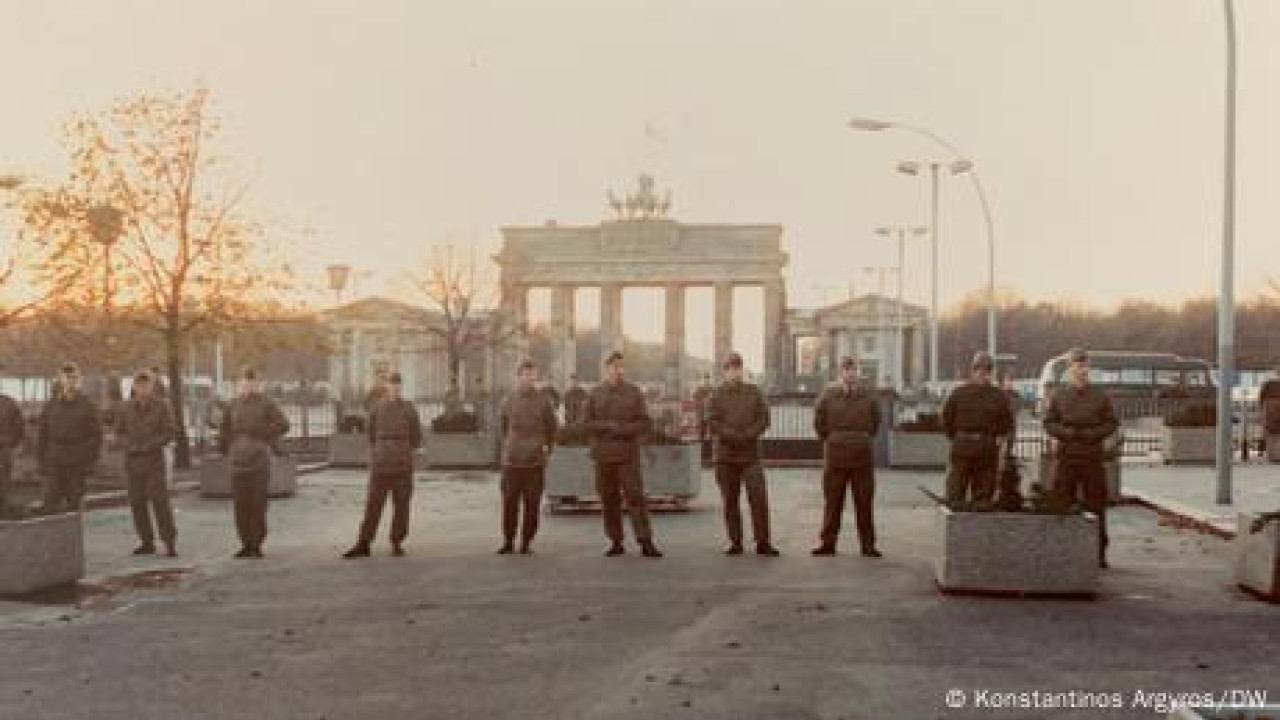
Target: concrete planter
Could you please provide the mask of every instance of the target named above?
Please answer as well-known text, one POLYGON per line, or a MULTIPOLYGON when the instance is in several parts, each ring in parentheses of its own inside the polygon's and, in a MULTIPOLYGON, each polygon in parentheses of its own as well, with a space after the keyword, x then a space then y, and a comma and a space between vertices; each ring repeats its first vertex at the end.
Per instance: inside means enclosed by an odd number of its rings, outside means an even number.
MULTIPOLYGON (((200 494, 204 497, 229 497, 233 495, 231 484, 224 457, 219 455, 207 455, 200 461, 200 494)), ((297 461, 293 458, 288 456, 273 456, 270 482, 268 493, 270 497, 285 497, 295 495, 298 485, 297 461)))
POLYGON ((1195 428, 1161 425, 1161 450, 1165 464, 1197 464, 1212 465, 1215 459, 1216 439, 1216 428, 1212 427, 1195 428))
POLYGON ((64 513, 19 521, 0 521, 0 595, 20 595, 74 582, 85 576, 84 534, 82 516, 78 513, 64 513))
POLYGON ((660 497, 680 499, 691 499, 699 494, 702 469, 701 464, 701 450, 699 445, 654 445, 642 447, 642 463, 645 492, 647 497, 660 497))
POLYGON ((1093 596, 1096 592, 1098 569, 1097 519, 1092 514, 1072 515, 1047 515, 1027 513, 983 512, 954 512, 946 508, 939 508, 935 524, 938 537, 935 576, 939 587, 945 592, 1022 595, 1093 596))
POLYGON ((360 433, 335 433, 329 437, 329 462, 332 467, 365 467, 369 466, 371 448, 367 435, 360 433))
MULTIPOLYGON (((660 446, 645 446, 641 448, 641 466, 646 497, 679 500, 692 499, 699 494, 702 474, 700 445, 664 445, 660 446)), ((594 464, 588 447, 563 447, 557 446, 549 457, 546 472, 546 495, 551 498, 597 501, 594 464)))
POLYGON ((1275 463, 1280 463, 1280 434, 1271 434, 1266 436, 1265 442, 1266 450, 1266 458, 1268 462, 1275 463))
POLYGON ((455 468, 491 468, 497 465, 497 438, 492 432, 462 433, 439 433, 427 432, 424 439, 425 461, 428 467, 455 468))
POLYGON ((589 499, 596 497, 594 464, 590 456, 590 448, 579 446, 556 446, 549 455, 545 475, 546 484, 545 494, 550 498, 576 499, 580 498, 589 499))
POLYGON ((910 432, 892 429, 889 434, 889 466, 893 468, 946 469, 950 450, 950 443, 945 434, 938 432, 910 432))
POLYGON ((1268 522, 1259 533, 1250 533, 1250 526, 1257 517, 1251 514, 1241 513, 1237 517, 1237 531, 1234 541, 1236 557, 1235 579, 1238 585, 1273 602, 1280 602, 1280 522, 1268 522))

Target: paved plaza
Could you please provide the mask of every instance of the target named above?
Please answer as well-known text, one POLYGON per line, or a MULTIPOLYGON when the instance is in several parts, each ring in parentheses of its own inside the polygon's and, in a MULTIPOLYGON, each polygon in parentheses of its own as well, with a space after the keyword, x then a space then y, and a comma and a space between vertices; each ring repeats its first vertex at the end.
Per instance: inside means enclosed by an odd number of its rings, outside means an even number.
POLYGON ((666 559, 604 558, 600 519, 594 514, 547 516, 533 556, 497 556, 497 478, 489 473, 431 474, 417 483, 408 558, 392 558, 381 541, 368 561, 342 561, 336 556, 354 537, 365 482, 360 472, 331 470, 305 476, 298 496, 272 502, 265 560, 235 560, 229 503, 184 493, 177 498, 182 558, 129 557, 135 541, 125 508, 88 513, 89 577, 78 596, 0 604, 0 718, 112 720, 346 720, 408 718, 751 718, 1162 717, 1136 693, 1266 691, 1280 699, 1275 657, 1280 611, 1241 594, 1232 584, 1226 540, 1162 525, 1150 509, 1127 506, 1112 512, 1113 561, 1097 601, 1020 600, 942 596, 932 582, 933 508, 915 487, 939 487, 939 473, 883 472, 877 498, 884 560, 861 559, 849 534, 837 558, 811 558, 822 504, 816 470, 770 471, 779 559, 722 557, 719 505, 709 473, 692 512, 658 515, 655 529, 666 559), (1032 710, 989 707, 1008 692, 1121 693, 1125 709, 1032 710), (963 691, 965 708, 948 708, 947 691, 963 691))

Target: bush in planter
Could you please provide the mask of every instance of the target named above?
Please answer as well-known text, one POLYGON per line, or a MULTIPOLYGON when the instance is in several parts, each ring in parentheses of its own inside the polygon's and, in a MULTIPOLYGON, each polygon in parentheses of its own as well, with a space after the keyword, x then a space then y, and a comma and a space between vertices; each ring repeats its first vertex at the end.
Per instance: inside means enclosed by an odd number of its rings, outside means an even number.
POLYGON ((19 521, 28 520, 47 515, 41 508, 7 503, 0 504, 0 522, 9 521, 19 521))
POLYGON ((1015 492, 1003 492, 997 500, 980 502, 967 500, 949 501, 926 488, 919 486, 920 491, 939 505, 946 507, 954 512, 1010 512, 1047 515, 1079 515, 1087 509, 1075 499, 1065 502, 1059 495, 1048 490, 1040 483, 1036 482, 1030 485, 1030 496, 1025 499, 1015 492))
POLYGON ((480 431, 479 417, 475 412, 457 411, 452 413, 445 413, 433 419, 430 424, 431 431, 435 433, 475 433, 480 431))
POLYGON ((927 433, 939 433, 943 432, 941 421, 940 414, 936 413, 920 413, 915 421, 911 421, 900 423, 896 429, 904 432, 927 433))
POLYGON ((1169 427, 1192 428, 1204 428, 1216 426, 1216 408, 1213 404, 1204 402, 1197 402, 1180 405, 1165 416, 1165 425, 1169 427))

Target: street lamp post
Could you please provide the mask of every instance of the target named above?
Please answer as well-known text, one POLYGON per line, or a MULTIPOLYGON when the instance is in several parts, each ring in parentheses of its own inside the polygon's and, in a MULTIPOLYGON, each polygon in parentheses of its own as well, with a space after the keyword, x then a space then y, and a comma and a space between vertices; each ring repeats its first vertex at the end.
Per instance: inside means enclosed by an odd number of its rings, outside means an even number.
POLYGON ((89 231, 94 241, 102 245, 104 261, 103 286, 103 339, 107 349, 107 361, 104 365, 103 399, 104 407, 110 407, 112 379, 110 373, 114 340, 110 333, 112 289, 112 251, 123 233, 123 213, 117 208, 104 204, 90 207, 85 214, 89 231))
POLYGON ((920 226, 891 226, 878 228, 874 231, 879 235, 892 239, 896 238, 898 247, 898 262, 896 342, 897 367, 896 388, 900 393, 905 389, 905 370, 906 366, 904 333, 905 329, 903 288, 905 272, 905 241, 908 233, 917 237, 922 236, 928 232, 927 228, 920 226))
POLYGON ((1235 224, 1237 44, 1235 15, 1233 0, 1223 0, 1226 47, 1223 216, 1222 259, 1218 327, 1218 350, 1219 382, 1217 390, 1217 437, 1215 459, 1217 485, 1216 490, 1216 503, 1229 506, 1232 502, 1232 398, 1231 393, 1235 370, 1234 265, 1235 224))
POLYGON ((976 170, 957 146, 935 133, 925 128, 903 123, 878 120, 866 118, 853 118, 848 123, 848 127, 855 130, 872 132, 890 129, 899 129, 926 137, 947 150, 953 157, 953 162, 957 161, 966 163, 964 172, 969 176, 981 207, 986 228, 988 256, 987 291, 987 317, 988 353, 995 357, 997 353, 997 307, 995 287, 995 259, 994 225, 989 202, 984 187, 976 170))

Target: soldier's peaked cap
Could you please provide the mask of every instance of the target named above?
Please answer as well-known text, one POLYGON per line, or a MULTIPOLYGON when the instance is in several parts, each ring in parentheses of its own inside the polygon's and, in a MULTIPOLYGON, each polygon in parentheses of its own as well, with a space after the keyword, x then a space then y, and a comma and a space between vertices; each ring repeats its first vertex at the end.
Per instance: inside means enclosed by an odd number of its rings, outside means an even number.
POLYGON ((989 370, 994 367, 994 362, 992 356, 988 353, 984 351, 979 351, 974 354, 971 363, 971 367, 975 368, 985 368, 989 370))
POLYGON ((1069 362, 1083 362, 1089 360, 1089 355, 1085 349, 1078 347, 1073 347, 1067 353, 1069 362))
POLYGON ((615 351, 611 352, 606 359, 606 364, 612 364, 616 362, 624 360, 623 352, 615 351))

